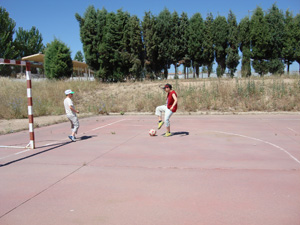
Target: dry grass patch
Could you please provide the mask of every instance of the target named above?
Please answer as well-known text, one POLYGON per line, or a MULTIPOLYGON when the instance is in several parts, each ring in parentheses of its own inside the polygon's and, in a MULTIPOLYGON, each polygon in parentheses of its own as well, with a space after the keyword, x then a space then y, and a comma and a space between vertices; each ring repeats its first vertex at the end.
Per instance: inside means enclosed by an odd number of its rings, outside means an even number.
MULTIPOLYGON (((124 83, 100 83, 96 81, 32 81, 32 87, 34 116, 60 115, 64 114, 63 101, 65 97, 64 92, 67 89, 71 89, 75 92, 73 100, 77 109, 83 113, 96 114, 101 114, 118 113, 123 114, 127 112, 154 112, 157 105, 165 104, 166 96, 164 92, 159 86, 163 85, 167 82, 171 83, 178 94, 179 100, 179 112, 216 111, 227 112, 266 111, 270 112, 275 111, 300 111, 300 81, 298 76, 282 77, 273 76, 265 78, 254 77, 246 79, 242 78, 229 79, 225 78, 221 79, 198 79, 180 80, 132 82, 124 83)), ((0 78, 0 119, 27 118, 27 109, 26 82, 4 78, 0 78)))

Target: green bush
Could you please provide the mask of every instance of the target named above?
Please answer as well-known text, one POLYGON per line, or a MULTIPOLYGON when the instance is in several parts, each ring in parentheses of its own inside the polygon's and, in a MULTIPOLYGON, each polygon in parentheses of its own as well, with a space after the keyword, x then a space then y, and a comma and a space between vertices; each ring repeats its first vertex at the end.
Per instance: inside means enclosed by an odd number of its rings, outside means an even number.
POLYGON ((52 79, 58 79, 67 78, 71 77, 71 76, 73 72, 73 67, 70 49, 63 43, 56 39, 48 45, 46 49, 44 62, 45 74, 47 78, 52 79))

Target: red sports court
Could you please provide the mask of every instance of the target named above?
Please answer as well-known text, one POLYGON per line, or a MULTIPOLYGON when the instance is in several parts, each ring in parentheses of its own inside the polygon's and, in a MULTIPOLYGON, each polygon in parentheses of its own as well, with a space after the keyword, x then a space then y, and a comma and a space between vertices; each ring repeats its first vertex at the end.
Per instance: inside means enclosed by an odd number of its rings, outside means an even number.
MULTIPOLYGON (((35 129, 36 149, 22 149, 0 148, 0 199, 0 225, 33 224, 101 224, 118 225, 122 224, 153 225, 181 225, 185 224, 222 225, 226 224, 235 225, 265 225, 300 224, 300 114, 256 115, 182 115, 174 114, 171 119, 171 137, 162 137, 165 127, 158 131, 156 137, 150 137, 148 131, 152 128, 156 128, 157 120, 154 115, 140 116, 127 115, 123 116, 100 116, 80 119, 79 140, 73 144, 68 138, 69 122, 35 129)), ((0 136, 0 145, 26 146, 28 139, 28 131, 0 136)))

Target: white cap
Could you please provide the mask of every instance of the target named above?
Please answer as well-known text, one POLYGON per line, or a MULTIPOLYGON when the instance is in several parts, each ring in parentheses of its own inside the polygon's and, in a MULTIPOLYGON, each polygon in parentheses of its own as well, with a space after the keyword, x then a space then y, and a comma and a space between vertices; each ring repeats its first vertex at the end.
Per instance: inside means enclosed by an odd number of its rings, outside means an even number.
POLYGON ((65 91, 65 95, 72 94, 74 94, 74 92, 70 89, 69 89, 65 91))

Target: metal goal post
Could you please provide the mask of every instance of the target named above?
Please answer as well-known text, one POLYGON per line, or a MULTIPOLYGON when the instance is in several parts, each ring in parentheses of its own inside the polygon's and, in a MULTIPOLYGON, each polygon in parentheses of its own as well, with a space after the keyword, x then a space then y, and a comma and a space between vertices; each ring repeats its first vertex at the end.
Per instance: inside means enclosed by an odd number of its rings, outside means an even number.
MULTIPOLYGON (((29 133, 30 141, 28 145, 21 148, 26 148, 35 149, 35 145, 34 128, 33 110, 32 101, 32 92, 31 75, 31 71, 30 62, 16 60, 4 59, 0 58, 0 64, 9 65, 13 65, 26 66, 26 70, 27 90, 28 109, 29 127, 29 133)), ((13 146, 0 146, 1 147, 19 148, 21 147, 13 146)))

